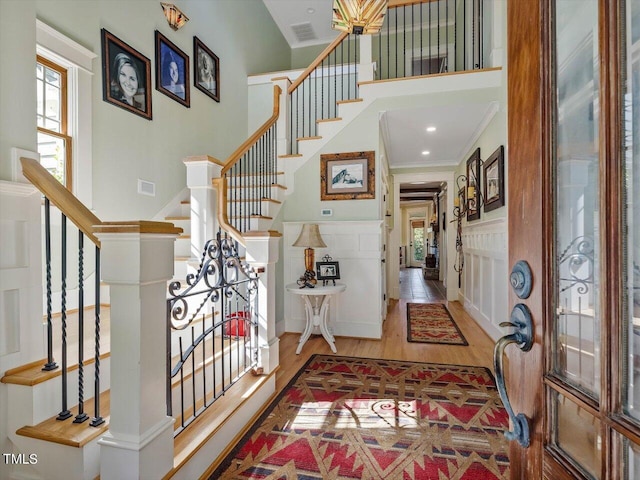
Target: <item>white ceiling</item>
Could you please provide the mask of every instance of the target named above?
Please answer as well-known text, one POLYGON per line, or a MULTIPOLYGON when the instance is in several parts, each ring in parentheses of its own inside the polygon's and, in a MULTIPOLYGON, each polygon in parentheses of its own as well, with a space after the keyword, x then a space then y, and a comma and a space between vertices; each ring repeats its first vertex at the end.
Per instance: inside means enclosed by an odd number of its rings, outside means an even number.
MULTIPOLYGON (((455 166, 461 162, 497 109, 495 102, 460 104, 455 92, 450 94, 451 102, 445 102, 440 98, 437 106, 395 109, 393 105, 385 104, 384 112, 381 116, 381 129, 390 168, 433 166, 455 166), (437 127, 435 133, 429 133, 425 130, 428 125, 437 127), (430 155, 421 155, 424 150, 429 150, 430 155)), ((332 6, 333 0, 262 0, 291 47, 296 48, 317 44, 325 44, 331 42, 338 33, 331 29, 332 6), (295 35, 291 26, 310 22, 316 37, 312 40, 300 41, 295 35)))

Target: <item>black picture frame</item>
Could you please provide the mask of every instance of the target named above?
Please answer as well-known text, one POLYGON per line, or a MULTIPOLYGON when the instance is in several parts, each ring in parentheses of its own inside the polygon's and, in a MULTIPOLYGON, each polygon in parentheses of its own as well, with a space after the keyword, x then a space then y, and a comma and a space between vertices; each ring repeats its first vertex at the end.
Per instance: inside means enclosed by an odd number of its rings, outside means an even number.
POLYGON ((104 101, 147 119, 152 120, 151 83, 151 62, 148 58, 105 29, 101 29, 101 33, 103 68, 103 97, 104 101))
POLYGON ((505 205, 504 170, 504 146, 500 145, 485 162, 483 171, 484 183, 484 208, 485 212, 492 211, 505 205))
POLYGON ((198 89, 217 102, 220 102, 220 64, 218 56, 213 53, 198 37, 194 36, 193 40, 194 58, 194 86, 198 89))
POLYGON ((316 274, 318 280, 323 280, 323 281, 340 279, 339 262, 335 261, 323 261, 321 262, 316 262, 316 274))
POLYGON ((156 89, 189 109, 190 105, 190 77, 189 58, 187 54, 180 49, 159 31, 155 30, 156 89))
POLYGON ((466 163, 467 175, 467 221, 471 221, 479 219, 481 215, 479 206, 480 204, 480 197, 481 179, 480 175, 481 171, 480 167, 481 163, 480 152, 480 148, 478 148, 471 154, 466 163))

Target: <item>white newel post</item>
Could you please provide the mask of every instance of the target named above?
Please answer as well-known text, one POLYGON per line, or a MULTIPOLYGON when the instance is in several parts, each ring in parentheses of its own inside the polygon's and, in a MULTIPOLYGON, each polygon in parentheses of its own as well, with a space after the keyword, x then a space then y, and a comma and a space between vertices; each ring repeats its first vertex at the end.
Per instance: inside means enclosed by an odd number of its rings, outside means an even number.
POLYGON ((271 79, 273 84, 278 86, 281 88, 281 92, 279 104, 279 116, 276 123, 277 135, 277 155, 286 155, 290 153, 290 136, 291 134, 289 125, 290 105, 290 96, 288 92, 291 82, 288 77, 279 77, 271 79))
POLYGON ((246 251, 246 258, 248 263, 257 270, 265 270, 259 275, 258 290, 259 334, 259 364, 263 369, 263 373, 267 374, 272 372, 279 364, 279 339, 276 334, 276 315, 275 311, 276 295, 276 276, 275 269, 279 256, 279 246, 281 233, 274 231, 245 233, 246 251))
POLYGON ((101 480, 160 479, 173 468, 173 418, 166 415, 166 375, 167 343, 166 311, 167 281, 173 277, 174 241, 182 230, 169 223, 141 221, 106 223, 95 228, 101 242, 102 278, 110 286, 111 296, 111 377, 109 430, 100 440, 100 476, 101 480))
POLYGON ((358 67, 358 73, 357 78, 358 82, 374 81, 374 74, 375 66, 373 62, 372 49, 372 35, 360 35, 360 57, 358 67))
POLYGON ((190 190, 190 198, 191 220, 190 224, 191 244, 191 261, 196 263, 200 260, 206 241, 215 238, 218 229, 217 218, 217 194, 212 184, 212 178, 220 178, 220 173, 224 164, 215 158, 206 156, 190 156, 183 160, 187 170, 187 185, 190 190))

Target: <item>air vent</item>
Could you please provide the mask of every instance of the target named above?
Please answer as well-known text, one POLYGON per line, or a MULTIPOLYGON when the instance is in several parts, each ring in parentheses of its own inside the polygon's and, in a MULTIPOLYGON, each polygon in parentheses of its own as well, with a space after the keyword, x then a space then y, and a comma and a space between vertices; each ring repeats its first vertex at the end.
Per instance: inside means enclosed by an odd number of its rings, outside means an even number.
POLYGON ((301 42, 318 39, 314 31, 312 26, 310 22, 306 22, 302 23, 291 25, 292 30, 298 41, 301 42))
POLYGON ((138 193, 143 195, 154 196, 155 196, 155 184, 152 182, 147 181, 139 179, 138 180, 138 193))

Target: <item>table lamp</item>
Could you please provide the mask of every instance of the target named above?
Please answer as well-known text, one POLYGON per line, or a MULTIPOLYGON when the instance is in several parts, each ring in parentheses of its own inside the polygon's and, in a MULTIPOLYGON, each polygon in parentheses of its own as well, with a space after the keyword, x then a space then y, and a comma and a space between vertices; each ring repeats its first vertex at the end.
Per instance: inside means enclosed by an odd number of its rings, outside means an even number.
POLYGON ((327 246, 322 239, 319 230, 319 226, 316 224, 304 224, 298 238, 294 243, 293 246, 300 247, 305 247, 305 267, 306 271, 300 280, 304 280, 305 286, 313 287, 317 282, 314 270, 314 248, 323 248, 327 246))

